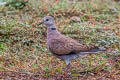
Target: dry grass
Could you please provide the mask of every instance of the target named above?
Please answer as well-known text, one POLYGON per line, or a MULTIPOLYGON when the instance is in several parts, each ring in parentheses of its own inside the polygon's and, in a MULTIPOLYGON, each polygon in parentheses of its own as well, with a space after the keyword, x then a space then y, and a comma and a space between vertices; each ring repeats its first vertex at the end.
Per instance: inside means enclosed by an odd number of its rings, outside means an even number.
MULTIPOLYGON (((0 34, 0 71, 5 71, 10 72, 8 71, 21 72, 25 72, 35 74, 39 74, 39 76, 48 79, 53 79, 51 78, 58 79, 62 78, 75 79, 80 79, 78 78, 85 79, 119 79, 120 67, 120 32, 120 9, 119 7, 120 3, 109 0, 111 1, 106 1, 102 0, 105 2, 95 0, 91 1, 70 1, 62 0, 64 1, 50 0, 52 1, 46 0, 47 1, 40 0, 42 1, 36 0, 29 0, 26 4, 26 6, 22 9, 15 9, 15 7, 10 5, 6 6, 0 6, 0 29, 1 27, 0 34), (108 53, 103 53, 91 55, 87 55, 86 57, 77 59, 72 61, 71 64, 73 67, 70 71, 66 71, 66 65, 61 61, 53 56, 52 55, 47 49, 46 44, 46 28, 43 26, 38 27, 37 25, 43 16, 47 16, 46 15, 53 15, 56 21, 56 25, 60 32, 77 40, 82 43, 84 43, 88 45, 92 43, 101 47, 104 47, 108 49, 108 53)), ((0 77, 1 78, 3 78, 2 73, 0 77)))

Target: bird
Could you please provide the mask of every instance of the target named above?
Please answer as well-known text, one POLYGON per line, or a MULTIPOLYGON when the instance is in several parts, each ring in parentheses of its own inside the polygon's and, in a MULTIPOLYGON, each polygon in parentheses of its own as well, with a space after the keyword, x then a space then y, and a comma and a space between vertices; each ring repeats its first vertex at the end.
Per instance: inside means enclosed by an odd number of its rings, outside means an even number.
POLYGON ((84 45, 73 39, 60 33, 57 29, 56 27, 54 18, 51 16, 47 16, 43 17, 41 21, 38 25, 44 24, 45 26, 46 24, 47 30, 47 43, 48 49, 53 55, 62 60, 65 61, 66 65, 69 65, 71 60, 75 59, 79 57, 81 57, 87 54, 96 53, 106 51, 101 49, 100 49, 96 46, 90 45, 88 46, 84 45))

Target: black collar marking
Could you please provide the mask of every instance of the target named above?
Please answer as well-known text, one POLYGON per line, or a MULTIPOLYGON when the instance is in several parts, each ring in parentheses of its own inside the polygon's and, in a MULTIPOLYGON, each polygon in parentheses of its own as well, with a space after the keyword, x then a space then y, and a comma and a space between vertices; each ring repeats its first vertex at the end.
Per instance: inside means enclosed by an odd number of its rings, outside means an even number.
POLYGON ((56 30, 56 28, 51 28, 51 30, 56 30))

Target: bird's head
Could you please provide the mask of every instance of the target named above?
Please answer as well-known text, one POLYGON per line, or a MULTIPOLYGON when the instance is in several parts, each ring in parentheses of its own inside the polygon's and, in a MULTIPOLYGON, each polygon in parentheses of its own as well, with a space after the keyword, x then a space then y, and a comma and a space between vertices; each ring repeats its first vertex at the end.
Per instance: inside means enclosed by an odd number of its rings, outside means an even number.
POLYGON ((47 26, 48 26, 54 25, 54 18, 50 16, 47 16, 43 18, 39 25, 44 24, 47 26))

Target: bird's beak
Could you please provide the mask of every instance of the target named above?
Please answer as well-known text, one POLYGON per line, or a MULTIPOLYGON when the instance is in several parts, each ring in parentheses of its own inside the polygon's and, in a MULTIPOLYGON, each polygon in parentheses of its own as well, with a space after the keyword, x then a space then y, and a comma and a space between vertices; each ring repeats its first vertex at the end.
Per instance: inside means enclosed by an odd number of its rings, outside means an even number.
POLYGON ((45 21, 42 19, 40 23, 39 22, 38 26, 44 23, 45 21))
POLYGON ((38 26, 44 23, 44 21, 41 21, 38 25, 38 26))

